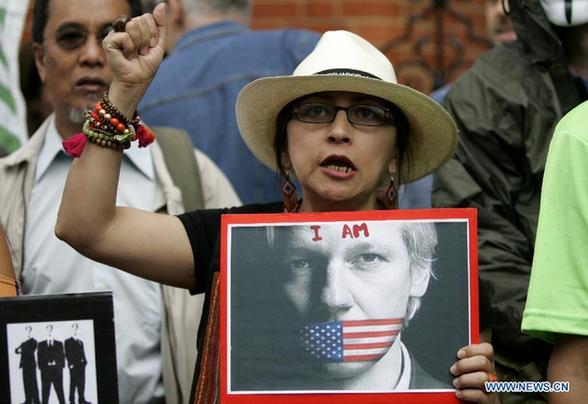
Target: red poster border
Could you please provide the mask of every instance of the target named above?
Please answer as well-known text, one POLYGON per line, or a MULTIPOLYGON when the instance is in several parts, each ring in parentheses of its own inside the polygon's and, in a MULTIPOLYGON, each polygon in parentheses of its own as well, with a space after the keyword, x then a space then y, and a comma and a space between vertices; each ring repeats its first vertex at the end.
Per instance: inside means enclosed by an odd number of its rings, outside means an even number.
POLYGON ((221 342, 220 370, 221 382, 220 391, 222 404, 287 404, 332 404, 335 400, 339 404, 386 404, 392 402, 411 404, 434 403, 460 403, 453 392, 421 392, 417 390, 407 393, 298 393, 293 394, 239 393, 228 393, 227 384, 227 295, 227 263, 228 233, 230 225, 239 224, 258 224, 350 221, 367 220, 413 220, 426 219, 433 220, 462 219, 468 222, 469 253, 470 271, 469 275, 470 283, 470 343, 479 343, 478 288, 478 253, 477 230, 477 210, 473 208, 459 208, 457 209, 428 209, 410 210, 342 212, 263 214, 231 214, 222 216, 221 225, 221 342))

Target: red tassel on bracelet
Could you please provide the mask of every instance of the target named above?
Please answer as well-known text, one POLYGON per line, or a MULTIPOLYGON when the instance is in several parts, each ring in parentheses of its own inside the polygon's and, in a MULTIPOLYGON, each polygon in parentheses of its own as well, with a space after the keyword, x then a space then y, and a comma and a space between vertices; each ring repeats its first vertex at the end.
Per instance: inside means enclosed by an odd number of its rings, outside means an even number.
POLYGON ((75 158, 79 158, 84 150, 85 146, 88 141, 86 135, 80 132, 75 134, 63 142, 63 147, 66 154, 70 156, 75 158))
POLYGON ((149 128, 143 125, 138 125, 137 129, 136 127, 136 132, 139 143, 138 145, 141 149, 141 147, 146 147, 153 142, 156 136, 155 135, 149 128))

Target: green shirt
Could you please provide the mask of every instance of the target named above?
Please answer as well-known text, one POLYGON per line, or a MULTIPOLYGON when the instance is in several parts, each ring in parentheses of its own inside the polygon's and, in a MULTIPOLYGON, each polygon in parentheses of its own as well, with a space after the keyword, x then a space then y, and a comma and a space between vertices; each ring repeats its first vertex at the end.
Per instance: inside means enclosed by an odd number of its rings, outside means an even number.
POLYGON ((522 326, 523 332, 553 343, 556 333, 580 335, 588 335, 588 101, 579 105, 562 118, 556 128, 549 150, 541 199, 539 221, 527 301, 524 312, 522 326))

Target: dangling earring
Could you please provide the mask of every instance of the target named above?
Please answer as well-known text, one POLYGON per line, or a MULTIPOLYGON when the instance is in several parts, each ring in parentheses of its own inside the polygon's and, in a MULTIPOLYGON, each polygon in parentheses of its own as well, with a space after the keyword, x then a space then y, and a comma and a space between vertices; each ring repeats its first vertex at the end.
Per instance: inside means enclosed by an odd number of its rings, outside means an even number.
POLYGON ((390 174, 390 183, 387 189, 386 194, 388 209, 393 210, 398 209, 398 191, 394 181, 394 176, 390 174))
POLYGON ((281 174, 281 188, 283 199, 284 208, 284 212, 291 213, 297 212, 298 208, 296 192, 296 188, 293 182, 291 181, 286 171, 281 174))

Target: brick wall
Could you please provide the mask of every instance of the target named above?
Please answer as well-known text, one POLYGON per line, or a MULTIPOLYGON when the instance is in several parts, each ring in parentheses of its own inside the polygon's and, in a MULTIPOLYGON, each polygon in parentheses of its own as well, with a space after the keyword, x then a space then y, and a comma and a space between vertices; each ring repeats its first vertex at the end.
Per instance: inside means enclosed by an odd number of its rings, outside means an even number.
POLYGON ((440 66, 446 76, 438 79, 451 81, 472 63, 480 53, 488 49, 488 43, 481 40, 485 35, 484 0, 448 0, 447 5, 470 21, 474 38, 468 38, 467 27, 447 13, 441 13, 439 18, 434 12, 415 23, 411 34, 403 40, 397 40, 403 37, 410 17, 422 13, 431 7, 432 0, 254 0, 253 27, 259 29, 286 28, 305 28, 321 32, 334 29, 344 29, 352 31, 364 37, 381 49, 387 49, 386 53, 394 64, 401 82, 414 86, 422 91, 429 92, 435 85, 433 71, 440 66), (435 22, 437 18, 443 19, 442 54, 436 45, 435 32, 435 22), (447 71, 460 58, 464 59, 454 71, 447 71), (395 41, 395 47, 388 49, 392 41, 395 41), (461 44, 460 48, 451 44, 461 44))

